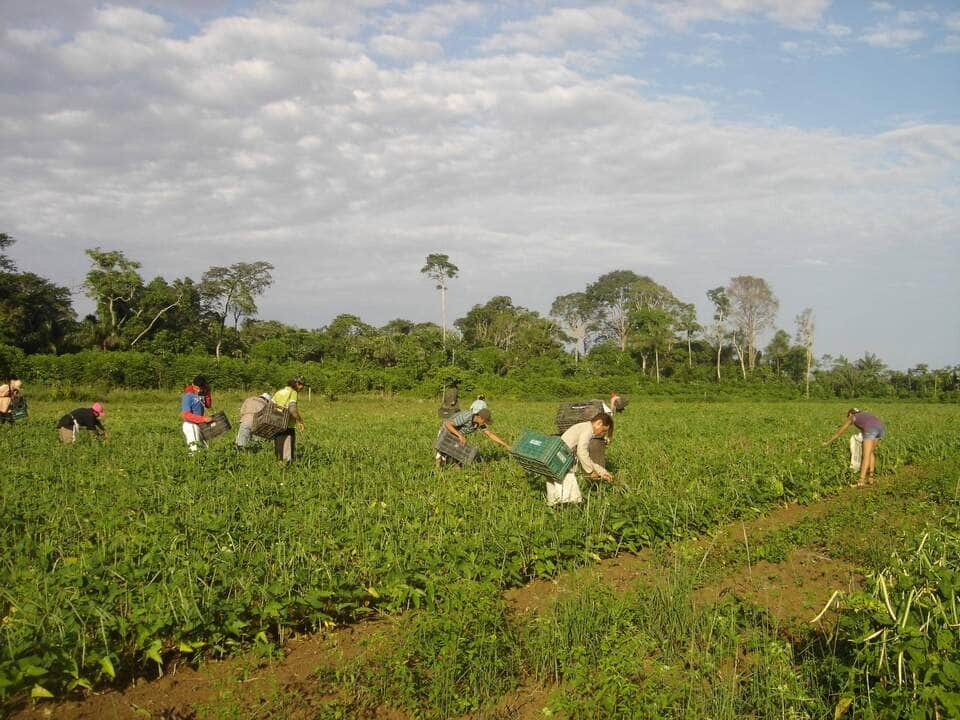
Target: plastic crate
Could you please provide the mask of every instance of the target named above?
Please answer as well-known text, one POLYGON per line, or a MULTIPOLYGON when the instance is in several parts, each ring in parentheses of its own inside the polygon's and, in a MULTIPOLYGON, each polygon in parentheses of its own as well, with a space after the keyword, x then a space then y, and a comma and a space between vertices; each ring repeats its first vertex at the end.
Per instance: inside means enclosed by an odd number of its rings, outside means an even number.
POLYGON ((281 432, 285 431, 289 426, 289 409, 281 408, 271 401, 267 403, 264 408, 257 413, 254 417, 251 429, 252 434, 265 439, 269 439, 273 438, 281 432))
POLYGON ((528 471, 545 476, 560 482, 575 462, 574 454, 559 437, 546 435, 525 429, 511 449, 511 453, 521 466, 528 471))
POLYGON ((555 419, 556 429, 556 434, 561 434, 573 425, 582 422, 592 420, 598 413, 603 412, 603 403, 599 400, 592 400, 573 403, 564 403, 559 406, 555 419))
POLYGON ((213 415, 210 422, 199 424, 200 436, 206 443, 231 429, 231 425, 224 412, 221 411, 213 415))
POLYGON ((478 448, 468 444, 461 444, 458 438, 446 429, 442 427, 434 444, 434 449, 445 457, 462 465, 469 465, 476 461, 478 457, 478 448))
POLYGON ((14 400, 9 409, 12 421, 20 421, 26 419, 28 416, 28 408, 26 398, 19 396, 14 400))

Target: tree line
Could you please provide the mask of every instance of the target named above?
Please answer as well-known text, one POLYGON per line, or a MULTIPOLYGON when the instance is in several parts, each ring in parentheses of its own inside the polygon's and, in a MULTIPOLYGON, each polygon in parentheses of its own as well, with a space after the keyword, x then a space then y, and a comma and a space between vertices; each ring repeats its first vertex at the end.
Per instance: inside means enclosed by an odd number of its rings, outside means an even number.
POLYGON ((581 290, 556 297, 547 316, 515 304, 509 296, 499 295, 473 307, 448 327, 446 298, 459 270, 444 253, 429 254, 421 273, 435 284, 441 299, 441 324, 397 318, 378 328, 351 314, 341 314, 319 329, 304 329, 257 317, 257 301, 271 285, 273 266, 264 260, 209 267, 199 278, 143 279, 141 264, 117 250, 87 249, 90 265, 82 288, 95 304, 95 312, 78 319, 69 290, 32 273, 20 272, 4 251, 14 242, 10 235, 0 234, 0 347, 0 373, 12 373, 20 356, 59 356, 92 351, 126 356, 136 352, 162 359, 185 356, 274 364, 325 363, 327 379, 338 365, 353 377, 367 372, 368 379, 340 389, 408 390, 485 377, 512 381, 518 386, 542 383, 549 378, 567 381, 571 389, 605 376, 619 383, 711 383, 721 386, 782 384, 797 394, 824 396, 894 396, 951 397, 959 395, 958 366, 935 369, 920 365, 905 372, 893 371, 871 353, 852 361, 843 357, 815 356, 815 317, 809 308, 797 315, 792 333, 774 326, 780 303, 767 280, 741 275, 705 293, 712 314, 708 323, 698 323, 696 308, 650 277, 621 269, 605 273, 581 290))

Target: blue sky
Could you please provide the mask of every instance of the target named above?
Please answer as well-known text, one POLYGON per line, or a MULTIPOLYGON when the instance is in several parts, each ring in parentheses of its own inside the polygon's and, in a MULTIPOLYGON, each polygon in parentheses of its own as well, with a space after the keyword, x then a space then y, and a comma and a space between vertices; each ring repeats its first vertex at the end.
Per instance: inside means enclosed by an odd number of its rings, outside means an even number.
POLYGON ((143 263, 145 276, 198 277, 208 266, 264 258, 276 264, 279 282, 262 298, 261 316, 314 328, 347 311, 378 325, 396 317, 438 321, 437 294, 418 272, 428 252, 447 252, 462 271, 450 288, 451 318, 498 294, 545 314, 555 296, 579 290, 610 269, 627 268, 653 277, 708 317, 707 290, 743 273, 766 277, 781 301, 777 326, 794 331, 794 316, 811 306, 817 319, 816 353, 858 358, 870 350, 897 368, 960 363, 960 325, 947 310, 960 306, 960 172, 960 7, 954 2, 831 2, 827 0, 715 0, 558 3, 547 0, 346 3, 327 0, 113 2, 0 0, 0 229, 18 239, 12 253, 19 265, 74 289, 81 310, 86 247, 117 248, 143 263))

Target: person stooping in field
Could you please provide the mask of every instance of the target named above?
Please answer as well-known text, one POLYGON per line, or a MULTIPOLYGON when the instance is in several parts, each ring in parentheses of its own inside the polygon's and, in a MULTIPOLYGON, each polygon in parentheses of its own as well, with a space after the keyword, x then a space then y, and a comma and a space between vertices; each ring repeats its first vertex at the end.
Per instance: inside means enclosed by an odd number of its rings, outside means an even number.
POLYGON ((62 416, 57 424, 58 433, 60 442, 66 444, 72 444, 76 442, 80 429, 92 430, 99 439, 107 440, 107 432, 100 419, 106 415, 101 403, 97 402, 90 407, 78 408, 62 416))
POLYGON ((205 417, 205 411, 212 406, 211 386, 204 376, 198 375, 184 389, 181 396, 181 408, 180 416, 183 421, 182 430, 191 453, 196 452, 199 447, 206 447, 206 443, 201 437, 199 425, 210 422, 210 418, 205 417))
POLYGON ((14 423, 14 418, 12 409, 21 396, 22 381, 19 379, 11 379, 6 383, 0 386, 0 423, 14 423))
POLYGON ((574 424, 561 434, 561 439, 576 456, 576 461, 560 483, 548 479, 546 489, 548 506, 571 503, 575 504, 583 501, 576 475, 578 465, 588 475, 612 481, 614 477, 607 469, 593 460, 590 454, 590 443, 596 437, 605 437, 612 434, 613 420, 607 412, 600 412, 590 420, 574 424))
POLYGON ((874 481, 875 475, 875 453, 878 442, 885 436, 885 426, 879 418, 858 408, 849 408, 846 420, 829 439, 823 442, 824 447, 835 440, 852 425, 859 429, 863 437, 862 444, 860 467, 860 476, 856 486, 861 487, 874 481))
MULTIPOLYGON (((479 430, 489 439, 510 451, 510 446, 487 427, 492 424, 492 415, 489 409, 485 407, 475 413, 468 409, 457 413, 442 422, 437 436, 441 435, 445 430, 455 436, 462 445, 466 445, 466 435, 479 430)), ((437 465, 446 464, 450 459, 438 451, 435 456, 437 465)))
POLYGON ((249 445, 256 415, 266 407, 271 400, 271 396, 268 392, 263 394, 247 398, 242 403, 240 409, 240 423, 235 442, 237 448, 244 449, 249 445))
POLYGON ((297 405, 298 401, 298 393, 303 390, 305 384, 303 378, 297 377, 288 381, 287 386, 276 392, 272 397, 272 401, 277 407, 289 411, 289 420, 290 424, 287 429, 277 434, 274 438, 276 457, 278 461, 285 462, 292 461, 295 457, 296 428, 303 432, 305 426, 297 405))

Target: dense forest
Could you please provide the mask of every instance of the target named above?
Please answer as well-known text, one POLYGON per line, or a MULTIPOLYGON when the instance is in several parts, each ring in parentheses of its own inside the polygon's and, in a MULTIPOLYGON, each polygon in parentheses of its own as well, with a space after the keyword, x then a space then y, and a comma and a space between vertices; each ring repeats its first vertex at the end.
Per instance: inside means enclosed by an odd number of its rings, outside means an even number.
POLYGON ((257 299, 271 286, 273 266, 264 261, 209 268, 198 278, 144 280, 140 264, 120 251, 86 250, 90 263, 83 289, 96 305, 93 313, 78 319, 69 290, 35 274, 20 271, 4 252, 15 240, 0 233, 0 374, 55 388, 81 385, 139 388, 172 388, 202 370, 221 387, 248 388, 279 385, 292 373, 303 374, 314 389, 329 395, 356 392, 405 392, 430 397, 446 384, 514 396, 540 397, 606 393, 613 389, 669 396, 906 397, 948 400, 960 399, 959 366, 932 369, 923 364, 905 371, 893 371, 871 352, 856 360, 815 354, 815 317, 809 308, 798 315, 791 331, 773 326, 780 303, 764 278, 740 275, 706 293, 711 322, 698 324, 696 307, 651 278, 625 269, 604 273, 582 290, 556 297, 547 316, 514 304, 509 296, 496 296, 476 305, 447 326, 446 293, 459 271, 446 254, 429 254, 421 273, 439 290, 440 325, 397 318, 378 328, 351 314, 339 315, 322 328, 304 329, 257 317, 257 299))

